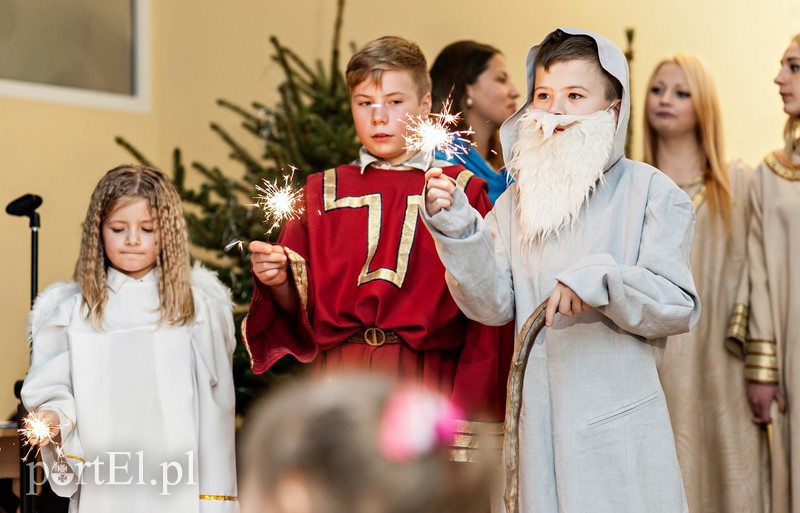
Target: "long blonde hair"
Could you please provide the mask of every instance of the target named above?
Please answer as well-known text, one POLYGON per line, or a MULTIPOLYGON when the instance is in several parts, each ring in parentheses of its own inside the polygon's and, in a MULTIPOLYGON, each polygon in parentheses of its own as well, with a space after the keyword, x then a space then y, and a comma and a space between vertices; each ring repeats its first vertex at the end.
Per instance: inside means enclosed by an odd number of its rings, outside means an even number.
MULTIPOLYGON (((800 135, 800 115, 789 115, 784 128, 784 136, 785 144, 783 152, 787 162, 792 162, 792 155, 796 148, 796 143, 800 135)), ((790 41, 790 45, 794 43, 800 46, 800 34, 796 34, 790 41)))
MULTIPOLYGON (((704 63, 696 56, 684 54, 677 54, 664 59, 657 64, 648 81, 648 87, 661 66, 668 63, 676 64, 681 70, 686 78, 694 111, 697 119, 696 136, 703 150, 705 157, 704 180, 708 204, 712 217, 720 216, 726 229, 730 229, 732 194, 725 158, 720 108, 714 82, 704 63)), ((655 166, 658 158, 657 151, 657 134, 648 121, 647 111, 643 117, 644 129, 644 162, 655 166)))
POLYGON ((157 226, 160 241, 158 257, 156 261, 160 302, 161 320, 171 324, 183 325, 194 316, 194 305, 190 282, 191 271, 187 230, 178 193, 165 174, 155 168, 133 165, 121 165, 107 172, 97 185, 92 195, 83 226, 80 253, 76 266, 74 278, 80 286, 84 305, 89 308, 87 316, 97 329, 101 329, 104 308, 107 297, 107 268, 110 263, 106 255, 102 235, 102 225, 122 201, 139 198, 146 199, 157 226))

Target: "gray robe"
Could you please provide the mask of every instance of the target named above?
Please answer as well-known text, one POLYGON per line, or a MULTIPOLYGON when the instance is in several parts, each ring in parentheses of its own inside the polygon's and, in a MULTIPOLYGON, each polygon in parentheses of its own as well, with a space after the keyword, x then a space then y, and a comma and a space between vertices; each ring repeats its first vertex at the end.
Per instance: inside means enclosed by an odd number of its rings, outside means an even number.
MULTIPOLYGON (((499 199, 485 219, 469 206, 463 191, 457 189, 452 207, 430 218, 422 207, 419 212, 432 234, 447 271, 446 279, 454 299, 469 317, 485 324, 501 325, 515 317, 517 331, 539 303, 546 299, 559 281, 573 289, 593 309, 570 318, 557 314, 553 327, 542 330, 527 361, 520 429, 520 510, 527 513, 683 512, 686 505, 670 421, 657 371, 667 336, 686 332, 698 321, 699 305, 689 264, 695 212, 689 199, 672 181, 653 167, 626 159, 622 154, 629 111, 627 66, 621 52, 608 40, 588 32, 598 42, 602 65, 626 86, 614 148, 603 179, 585 205, 574 227, 530 248, 520 244, 517 185, 512 185, 499 199)), ((519 112, 502 127, 505 156, 516 138, 515 125, 519 112)), ((528 57, 529 85, 531 92, 536 46, 528 57)))

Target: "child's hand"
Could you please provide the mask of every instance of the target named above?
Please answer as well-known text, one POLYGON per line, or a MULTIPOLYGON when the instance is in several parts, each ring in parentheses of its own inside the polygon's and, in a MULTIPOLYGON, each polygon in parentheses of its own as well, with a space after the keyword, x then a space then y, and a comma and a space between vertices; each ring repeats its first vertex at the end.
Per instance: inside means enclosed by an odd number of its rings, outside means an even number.
POLYGON ((260 241, 252 241, 249 245, 249 249, 252 254, 251 259, 251 266, 254 273, 262 284, 272 287, 282 285, 286 283, 288 278, 288 258, 284 249, 282 246, 260 241))
POLYGON ((772 401, 777 401, 780 413, 786 413, 786 401, 779 389, 778 385, 752 382, 747 382, 746 389, 747 398, 754 415, 752 421, 757 424, 768 424, 772 422, 770 408, 772 401))
POLYGON ((545 325, 551 327, 553 323, 555 313, 558 312, 565 316, 569 317, 585 311, 591 308, 571 289, 559 281, 549 299, 546 309, 545 325))
POLYGON ((60 434, 60 418, 56 412, 49 410, 41 410, 29 414, 29 416, 40 420, 49 426, 50 436, 37 438, 33 437, 28 438, 27 442, 34 446, 44 447, 51 441, 57 441, 60 434))
POLYGON ((428 215, 432 216, 438 213, 443 209, 448 210, 452 206, 453 200, 453 196, 456 186, 456 182, 443 173, 442 168, 431 168, 425 174, 427 192, 425 200, 425 204, 428 215))

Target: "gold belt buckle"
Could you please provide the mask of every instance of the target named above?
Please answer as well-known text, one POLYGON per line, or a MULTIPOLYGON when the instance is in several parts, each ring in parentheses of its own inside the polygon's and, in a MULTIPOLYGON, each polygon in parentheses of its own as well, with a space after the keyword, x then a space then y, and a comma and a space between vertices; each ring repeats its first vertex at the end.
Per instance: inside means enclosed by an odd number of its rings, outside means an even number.
POLYGON ((377 347, 381 346, 385 343, 386 339, 386 335, 384 331, 380 328, 376 327, 369 327, 364 332, 364 339, 367 344, 371 346, 377 347))

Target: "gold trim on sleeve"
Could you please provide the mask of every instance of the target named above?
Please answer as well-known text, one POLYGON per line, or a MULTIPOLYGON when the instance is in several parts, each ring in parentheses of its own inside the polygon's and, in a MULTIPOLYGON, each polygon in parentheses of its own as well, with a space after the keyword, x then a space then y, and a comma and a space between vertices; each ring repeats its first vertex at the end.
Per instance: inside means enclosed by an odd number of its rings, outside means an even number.
POLYGON ((291 269, 296 288, 300 299, 302 308, 307 311, 308 295, 308 276, 306 263, 304 258, 296 252, 286 247, 284 247, 291 269))
POLYGON ((727 331, 727 338, 733 338, 743 344, 746 342, 747 334, 747 330, 749 319, 749 305, 741 303, 735 304, 729 320, 727 331))
POLYGON ((767 340, 756 339, 747 341, 746 349, 747 353, 745 360, 745 378, 750 381, 768 384, 777 384, 779 381, 779 373, 777 355, 777 347, 775 341, 767 340))
POLYGON ((776 356, 772 355, 752 354, 748 354, 746 357, 745 362, 748 367, 756 367, 769 369, 773 369, 777 370, 777 360, 776 356))
POLYGON ((776 151, 767 155, 764 159, 764 161, 768 168, 775 174, 782 178, 792 181, 796 181, 800 180, 800 168, 794 166, 786 162, 784 157, 780 152, 776 151))
POLYGON ((67 458, 74 459, 79 461, 83 463, 85 463, 85 459, 79 456, 75 455, 71 455, 67 454, 66 457, 67 458))
POLYGON ((216 495, 212 495, 200 494, 199 497, 200 500, 223 501, 238 501, 238 497, 234 496, 216 495))
POLYGON ((753 354, 766 355, 777 356, 777 348, 776 343, 772 341, 762 340, 747 340, 747 354, 753 354))
POLYGON ((248 315, 245 315, 241 322, 240 332, 241 332, 242 341, 246 349, 250 362, 250 366, 251 370, 254 369, 254 361, 247 338, 247 331, 246 331, 248 315))
POLYGON ((488 457, 499 464, 502 459, 504 428, 504 422, 494 422, 462 421, 455 421, 455 434, 449 448, 449 456, 451 461, 458 462, 471 462, 488 457))
POLYGON ((474 434, 503 435, 505 431, 504 422, 498 422, 474 421, 462 420, 456 420, 454 423, 454 429, 457 433, 474 434))
POLYGON ((460 171, 456 178, 456 184, 465 190, 469 181, 476 175, 470 171, 465 169, 460 171))
POLYGON ((751 368, 746 366, 745 371, 745 379, 752 382, 767 384, 779 384, 779 377, 777 369, 751 368))

